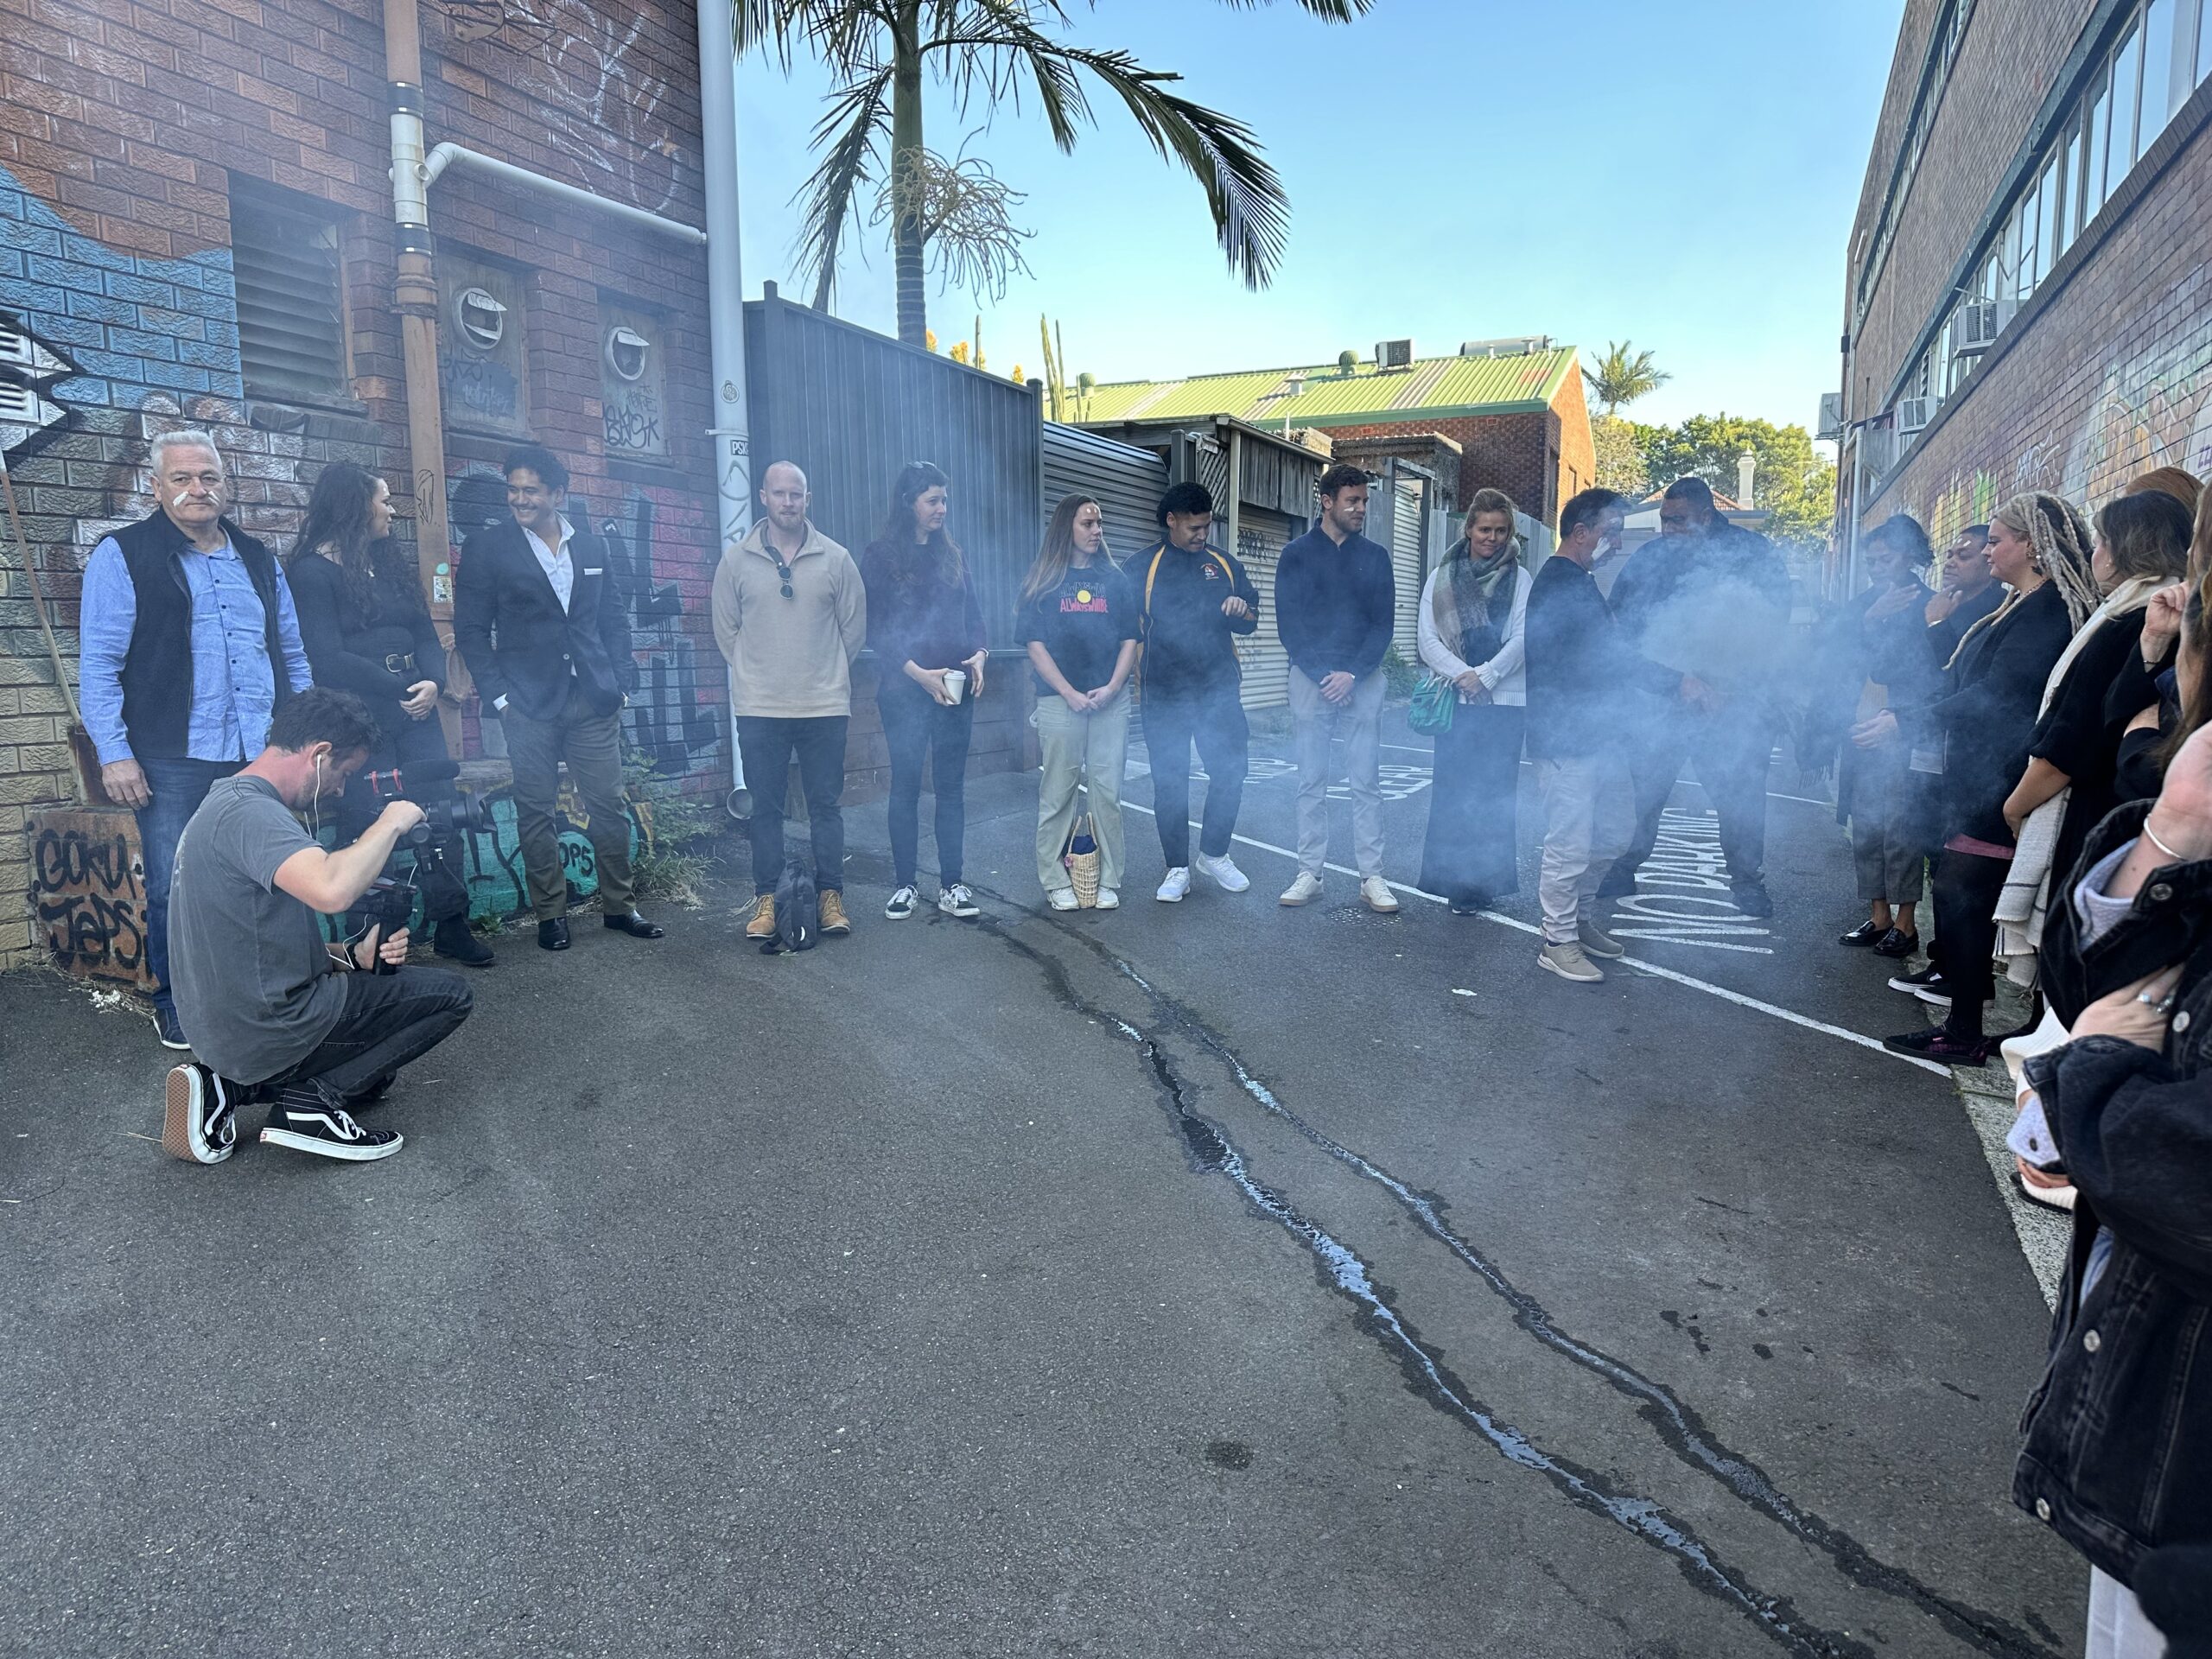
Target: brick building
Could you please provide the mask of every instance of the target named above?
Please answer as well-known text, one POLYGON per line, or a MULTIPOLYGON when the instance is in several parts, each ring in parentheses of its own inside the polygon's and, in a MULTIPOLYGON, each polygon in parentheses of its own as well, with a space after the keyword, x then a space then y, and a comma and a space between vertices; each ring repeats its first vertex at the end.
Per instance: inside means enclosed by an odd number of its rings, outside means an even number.
POLYGON ((2212 5, 2207 0, 1910 0, 1848 250, 1839 528, 1849 540, 1855 488, 1859 525, 1910 511, 1941 539, 2025 488, 2049 488, 2093 508, 2139 472, 2163 463, 2212 472, 2212 5))
MULTIPOLYGON (((359 0, 1 0, 0 434, 66 656, 73 656, 78 574, 102 533, 151 510, 143 468, 148 438, 180 424, 214 429, 236 484, 236 518, 283 550, 321 466, 352 458, 383 473, 411 535, 419 486, 442 493, 454 544, 419 550, 435 572, 472 527, 504 512, 496 463, 512 440, 534 435, 565 454, 575 474, 570 513, 607 533, 635 633, 642 679, 630 734, 658 769, 703 791, 728 782, 722 675, 705 601, 718 548, 708 407, 705 257, 695 243, 455 166, 430 191, 444 438, 442 476, 412 474, 397 283, 384 6, 359 0)), ((526 14, 481 0, 422 1, 423 113, 429 135, 687 226, 703 219, 696 18, 687 0, 612 9, 578 0, 541 0, 526 14)), ((89 894, 44 891, 103 851, 101 832, 26 837, 41 812, 75 802, 62 708, 12 549, 0 562, 0 890, 34 893, 31 912, 0 906, 0 963, 20 958, 41 934, 68 959, 105 952, 130 969, 130 930, 94 918, 89 894)), ((485 740, 470 712, 464 735, 473 754, 485 740)))
POLYGON ((1372 362, 1193 377, 1179 380, 1103 384, 1079 397, 1078 423, 1113 435, 1125 423, 1224 416, 1271 430, 1318 429, 1332 439, 1446 438, 1458 447, 1458 476, 1447 481, 1460 505, 1479 487, 1503 488, 1526 513, 1548 525, 1564 501, 1595 480, 1593 445, 1576 350, 1539 338, 1468 344, 1456 356, 1416 359, 1384 369, 1372 362))

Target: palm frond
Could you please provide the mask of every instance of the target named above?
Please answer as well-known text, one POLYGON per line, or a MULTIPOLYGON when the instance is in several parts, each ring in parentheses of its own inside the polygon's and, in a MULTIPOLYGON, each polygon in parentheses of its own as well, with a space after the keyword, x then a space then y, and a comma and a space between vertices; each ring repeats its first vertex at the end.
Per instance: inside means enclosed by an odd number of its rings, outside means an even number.
MULTIPOLYGON (((1365 14, 1372 9, 1376 0, 1296 0, 1301 10, 1323 21, 1332 22, 1349 22, 1365 14)), ((1272 4, 1274 0, 1221 0, 1221 3, 1236 10, 1251 10, 1272 4)))
POLYGON ((805 201, 795 246, 798 275, 814 279, 817 308, 826 308, 843 240, 853 225, 861 194, 878 175, 882 149, 889 137, 890 111, 886 95, 893 72, 885 67, 829 95, 829 109, 816 127, 812 142, 817 148, 828 144, 822 163, 800 193, 805 201))

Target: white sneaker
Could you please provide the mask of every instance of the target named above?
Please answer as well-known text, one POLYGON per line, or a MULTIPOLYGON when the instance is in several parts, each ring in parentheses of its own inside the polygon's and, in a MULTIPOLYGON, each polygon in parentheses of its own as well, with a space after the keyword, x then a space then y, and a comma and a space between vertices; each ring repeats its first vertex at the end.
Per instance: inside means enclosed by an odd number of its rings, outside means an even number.
POLYGON ((941 891, 938 901, 938 906, 941 912, 960 918, 972 918, 980 915, 980 908, 969 887, 964 883, 957 883, 941 891))
POLYGON ((1370 910, 1387 914, 1398 912, 1402 906, 1383 879, 1378 875, 1363 878, 1360 888, 1362 899, 1370 910))
POLYGON ((901 886, 892 893, 886 906, 885 913, 887 919, 906 919, 912 915, 918 896, 915 888, 911 886, 901 886))
POLYGON ((1206 874, 1227 893, 1240 893, 1249 888, 1249 880, 1235 864, 1228 855, 1213 857, 1200 853, 1194 861, 1195 867, 1206 874))
POLYGON ((1578 983, 1595 983, 1604 981, 1605 974, 1587 959, 1580 943, 1546 944, 1539 953, 1539 965, 1561 977, 1578 983))
POLYGON ((1177 903, 1182 901, 1191 888, 1191 874, 1188 867, 1177 867, 1170 869, 1156 891, 1155 897, 1160 903, 1177 903))
POLYGON ((1100 910, 1118 910, 1121 902, 1116 890, 1102 887, 1098 892, 1094 907, 1100 910))
POLYGON ((1280 895, 1279 903, 1286 906, 1300 906, 1309 903, 1320 896, 1323 891, 1321 878, 1302 869, 1289 887, 1280 895))
POLYGON ((1059 912, 1068 912, 1079 908, 1079 901, 1072 887, 1056 887, 1047 890, 1046 898, 1048 904, 1052 910, 1059 912))

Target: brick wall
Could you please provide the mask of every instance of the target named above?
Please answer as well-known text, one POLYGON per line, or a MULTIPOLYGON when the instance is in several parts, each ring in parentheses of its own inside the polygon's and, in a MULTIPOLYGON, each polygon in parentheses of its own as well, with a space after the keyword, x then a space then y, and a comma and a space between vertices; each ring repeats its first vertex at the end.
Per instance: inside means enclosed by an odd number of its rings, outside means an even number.
POLYGON ((2008 497, 2031 487, 2054 490, 2085 508, 2099 505, 2139 472, 2168 463, 2212 474, 2212 87, 2202 88, 2100 220, 2044 284, 1868 506, 1866 524, 1902 510, 1919 515, 1939 541, 1960 524, 1983 520, 2008 497))
POLYGON ((1555 409, 1514 415, 1421 420, 1332 427, 1327 431, 1332 440, 1442 435, 1461 447, 1459 475, 1452 484, 1457 505, 1463 509, 1475 490, 1488 487, 1504 489, 1524 512, 1549 522, 1555 517, 1569 455, 1575 455, 1581 479, 1587 483, 1594 474, 1586 416, 1580 422, 1580 449, 1555 409))
MULTIPOLYGON (((410 534, 413 502, 394 284, 380 8, 368 0, 0 0, 8 51, 0 85, 0 304, 60 365, 43 431, 5 430, 13 472, 66 652, 73 657, 79 574, 102 533, 152 510, 142 470, 147 439, 181 423, 213 429, 236 484, 236 518, 285 548, 321 466, 353 458, 388 477, 410 534), (333 218, 341 253, 351 376, 346 393, 309 407, 253 397, 242 376, 230 232, 232 175, 295 194, 333 218)), ((630 727, 660 769, 712 791, 728 780, 722 676, 704 604, 716 550, 708 419, 704 255, 580 210, 554 207, 454 171, 431 193, 441 264, 472 257, 509 275, 526 345, 512 391, 519 422, 569 460, 575 505, 613 539, 645 679, 630 727), (609 308, 646 325, 668 369, 654 454, 613 448, 600 354, 609 308)), ((439 9, 423 8, 428 132, 691 225, 702 219, 693 12, 686 0, 618 9, 550 0, 533 14, 547 27, 461 43, 439 9)), ((0 893, 30 890, 26 814, 74 798, 55 689, 13 558, 0 578, 0 893)), ((513 433, 448 395, 445 489, 457 497, 493 467, 513 433)), ((32 944, 33 923, 11 903, 0 909, 0 963, 32 944)), ((453 360, 454 328, 445 315, 441 349, 453 360)))

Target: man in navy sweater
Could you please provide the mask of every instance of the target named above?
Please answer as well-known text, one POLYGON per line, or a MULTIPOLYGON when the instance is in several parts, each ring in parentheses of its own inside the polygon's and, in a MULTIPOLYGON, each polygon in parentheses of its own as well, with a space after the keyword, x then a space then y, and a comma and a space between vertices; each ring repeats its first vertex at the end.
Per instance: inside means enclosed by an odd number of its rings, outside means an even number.
POLYGON ((1278 564, 1276 584, 1277 630, 1290 661, 1288 695, 1295 725, 1300 783, 1297 804, 1299 874, 1279 899, 1284 906, 1305 906, 1321 895, 1327 847, 1331 741, 1340 734, 1347 744, 1347 781, 1352 799, 1353 847, 1364 903, 1379 912, 1395 912, 1401 907, 1382 875, 1383 845, 1379 771, 1381 715, 1386 683, 1381 665, 1395 625, 1395 581, 1388 550, 1362 535, 1368 511, 1368 474, 1340 463, 1324 471, 1319 484, 1320 518, 1316 528, 1287 545, 1278 564))

